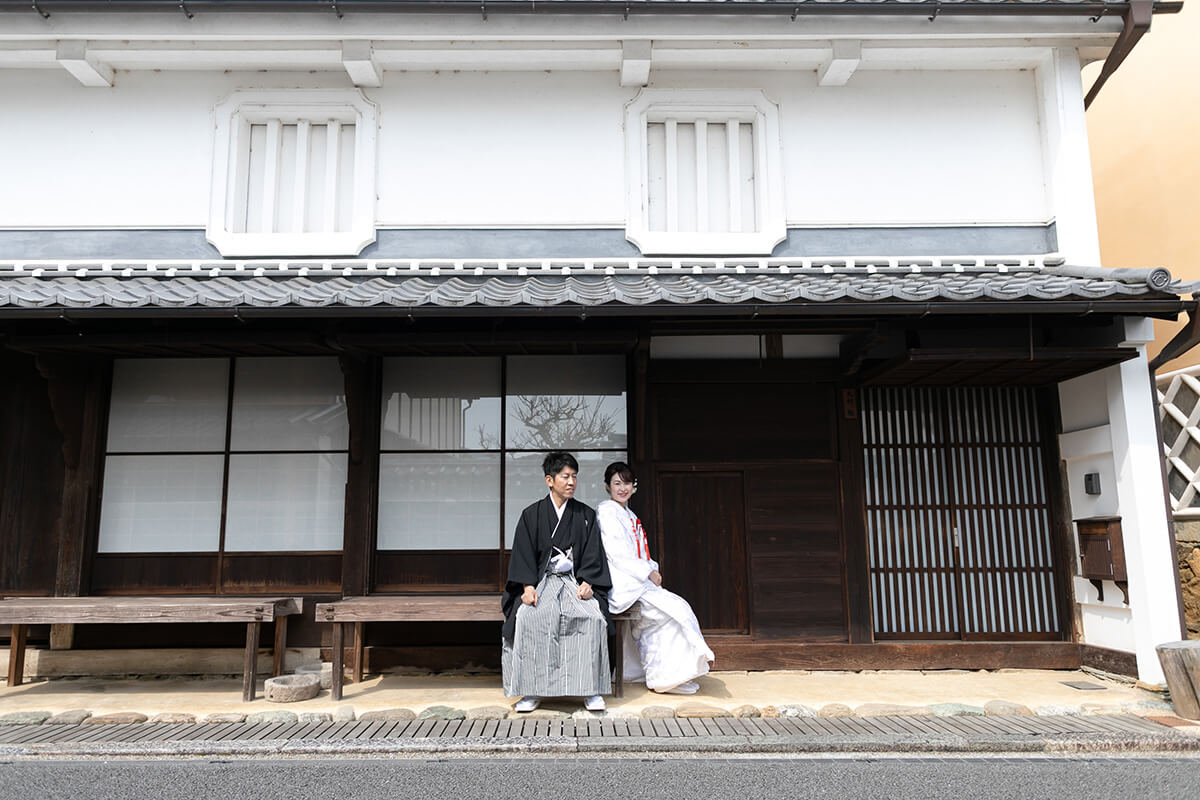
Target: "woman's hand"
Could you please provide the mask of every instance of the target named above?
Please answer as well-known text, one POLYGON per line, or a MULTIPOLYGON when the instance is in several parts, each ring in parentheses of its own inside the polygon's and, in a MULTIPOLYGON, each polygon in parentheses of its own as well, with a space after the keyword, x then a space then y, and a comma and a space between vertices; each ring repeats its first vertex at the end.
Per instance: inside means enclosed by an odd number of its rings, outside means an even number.
POLYGON ((662 586, 662 576, 658 570, 654 570, 649 574, 648 579, 652 582, 657 586, 662 586))
POLYGON ((531 585, 526 585, 521 598, 523 604, 527 605, 536 606, 537 604, 537 595, 536 588, 531 585))
POLYGON ((587 600, 593 598, 593 590, 591 585, 586 582, 580 582, 577 591, 578 598, 582 600, 587 600))

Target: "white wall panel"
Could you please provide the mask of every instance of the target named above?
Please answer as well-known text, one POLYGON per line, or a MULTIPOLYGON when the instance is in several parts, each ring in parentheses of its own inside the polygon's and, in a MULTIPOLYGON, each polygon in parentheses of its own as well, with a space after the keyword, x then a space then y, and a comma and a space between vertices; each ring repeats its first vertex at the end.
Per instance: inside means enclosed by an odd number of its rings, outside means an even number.
MULTIPOLYGON (((1044 222, 1049 217, 1039 131, 1037 91, 1031 71, 879 72, 860 70, 845 87, 817 87, 815 72, 655 72, 652 87, 760 88, 781 107, 788 223, 794 225, 1044 222)), ((380 226, 620 226, 625 222, 623 108, 637 90, 619 87, 615 72, 391 73, 382 88, 364 90, 380 110, 377 219, 380 226)), ((214 105, 236 88, 345 88, 349 79, 337 73, 277 73, 121 72, 113 89, 87 89, 63 71, 0 70, 0 170, 6 191, 0 193, 0 219, 5 227, 203 227, 207 219, 214 105)))

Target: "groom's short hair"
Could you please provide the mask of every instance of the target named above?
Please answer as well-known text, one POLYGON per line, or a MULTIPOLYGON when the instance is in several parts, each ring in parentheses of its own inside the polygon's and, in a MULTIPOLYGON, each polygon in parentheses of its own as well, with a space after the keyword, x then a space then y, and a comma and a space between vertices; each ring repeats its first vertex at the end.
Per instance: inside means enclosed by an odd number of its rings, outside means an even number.
POLYGON ((569 453, 555 451, 547 454, 543 461, 542 465, 544 474, 549 477, 557 476, 564 468, 569 467, 577 473, 579 470, 578 461, 569 453))

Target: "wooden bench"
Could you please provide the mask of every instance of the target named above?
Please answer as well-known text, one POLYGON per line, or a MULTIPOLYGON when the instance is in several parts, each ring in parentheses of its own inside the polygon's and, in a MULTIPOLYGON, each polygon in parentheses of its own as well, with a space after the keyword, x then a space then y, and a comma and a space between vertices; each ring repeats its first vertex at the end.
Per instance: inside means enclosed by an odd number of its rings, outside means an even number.
POLYGON ((243 700, 249 702, 255 698, 255 671, 262 622, 275 622, 273 676, 282 672, 282 659, 285 648, 287 616, 301 612, 301 597, 236 597, 214 596, 192 597, 169 596, 165 597, 25 597, 0 599, 0 624, 11 624, 11 636, 8 681, 10 687, 22 685, 28 625, 44 624, 213 623, 245 623, 247 627, 243 676, 243 700))
MULTIPOLYGON (((367 622, 435 622, 504 621, 498 594, 482 595, 376 595, 352 597, 316 605, 314 620, 333 624, 332 648, 333 654, 332 677, 332 697, 336 702, 342 699, 344 660, 344 626, 351 623, 352 669, 351 683, 362 681, 364 626, 367 622)), ((614 618, 617 628, 615 640, 614 696, 623 697, 623 627, 639 616, 636 604, 632 609, 614 618)))

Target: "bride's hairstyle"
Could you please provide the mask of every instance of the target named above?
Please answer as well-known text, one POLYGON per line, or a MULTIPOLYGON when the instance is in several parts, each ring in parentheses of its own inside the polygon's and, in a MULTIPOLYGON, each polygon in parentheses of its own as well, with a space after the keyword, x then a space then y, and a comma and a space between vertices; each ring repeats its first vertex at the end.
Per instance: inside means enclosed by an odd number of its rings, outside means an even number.
POLYGON ((604 484, 608 487, 613 476, 618 475, 623 481, 636 485, 637 482, 635 474, 629 465, 621 461, 617 461, 608 465, 604 474, 604 484))

